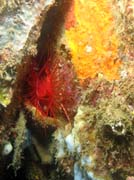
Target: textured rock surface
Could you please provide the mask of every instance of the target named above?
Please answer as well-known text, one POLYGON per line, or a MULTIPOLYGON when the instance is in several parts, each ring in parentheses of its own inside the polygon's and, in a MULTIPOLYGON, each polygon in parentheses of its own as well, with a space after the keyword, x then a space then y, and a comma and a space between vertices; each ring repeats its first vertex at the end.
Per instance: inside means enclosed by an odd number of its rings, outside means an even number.
MULTIPOLYGON (((15 171, 21 166, 29 180, 41 179, 42 180, 46 179, 53 180, 58 179, 73 180, 124 180, 133 179, 134 155, 134 84, 133 86, 134 78, 133 74, 134 64, 132 61, 127 61, 121 72, 121 79, 117 81, 106 81, 101 73, 95 78, 86 80, 81 88, 83 88, 82 100, 78 107, 76 116, 71 118, 72 122, 68 116, 68 110, 61 105, 61 113, 63 117, 59 113, 57 117, 50 117, 50 111, 48 117, 39 115, 36 108, 28 105, 23 97, 23 86, 23 82, 29 75, 28 65, 32 62, 36 61, 38 66, 34 69, 36 73, 46 62, 46 57, 56 51, 67 60, 71 61, 74 57, 70 55, 70 51, 66 52, 65 37, 59 43, 62 33, 64 32, 63 25, 65 21, 68 4, 73 0, 54 0, 39 0, 10 0, 0 0, 0 95, 0 173, 1 177, 4 177, 8 166, 12 162, 15 171), (2 151, 7 148, 7 144, 10 151, 3 157, 2 151), (10 104, 5 108, 1 105, 5 105, 10 104), (12 160, 6 156, 8 153, 12 160), (64 122, 65 118, 69 121, 64 122), (12 102, 9 101, 12 96, 12 102), (54 3, 55 5, 49 9, 54 3)), ((131 18, 133 15, 133 0, 113 0, 113 8, 117 10, 118 16, 116 20, 119 25, 117 29, 121 40, 119 51, 122 60, 132 60, 134 56, 133 51, 133 21, 131 18)), ((34 83, 35 81, 35 94, 39 94, 39 98, 44 98, 46 87, 43 86, 42 79, 47 76, 44 72, 40 82, 31 76, 34 83), (40 89, 39 82, 41 86, 41 91, 37 91, 40 89)), ((74 94, 70 90, 72 82, 68 80, 73 70, 69 70, 63 79, 68 81, 67 86, 69 93, 74 94)), ((59 62, 60 74, 59 72, 58 81, 62 76, 61 70, 64 66, 59 62)), ((96 2, 96 9, 102 2, 98 0, 90 2, 96 2)), ((89 45, 85 47, 88 54, 92 50, 89 45)), ((59 82, 58 93, 60 96, 60 87, 62 90, 62 86, 59 82)), ((78 45, 78 39, 74 30, 74 36, 78 45)), ((105 70, 109 73, 110 66, 106 66, 105 70)), ((85 0, 75 0, 78 2, 88 2, 85 0)), ((74 109, 70 103, 68 103, 70 109, 74 109)), ((82 22, 84 18, 81 13, 80 15, 82 22)), ((87 68, 84 57, 83 62, 87 68)), ((82 67, 78 61, 78 66, 82 67)), ((47 90, 51 90, 50 85, 47 90)), ((84 29, 80 27, 81 32, 84 29)))
POLYGON ((29 1, 14 1, 14 0, 9 2, 4 0, 0 2, 1 3, 0 16, 0 84, 1 82, 0 91, 0 102, 4 105, 8 104, 10 102, 12 88, 12 84, 13 84, 16 77, 16 69, 17 65, 21 63, 22 59, 25 55, 35 55, 37 52, 36 45, 37 47, 37 41, 40 35, 40 31, 42 26, 42 22, 44 21, 45 15, 49 8, 56 1, 52 0, 47 0, 35 1, 37 0, 29 1), (6 102, 5 98, 8 99, 6 102))
POLYGON ((55 155, 58 162, 63 166, 65 170, 69 166, 70 173, 74 170, 74 178, 77 179, 84 180, 88 179, 95 180, 111 180, 115 179, 124 180, 131 174, 133 174, 134 161, 134 150, 134 117, 133 88, 134 88, 132 76, 129 76, 123 80, 118 81, 114 83, 114 84, 104 80, 98 80, 90 82, 89 86, 83 94, 83 101, 79 107, 77 113, 75 117, 73 126, 71 130, 67 130, 67 127, 63 130, 57 130, 55 133, 56 144, 57 150, 55 155), (68 164, 72 158, 74 164, 72 167, 68 164), (64 167, 63 162, 66 161, 66 166, 64 167))
MULTIPOLYGON (((40 34, 40 26, 39 22, 41 19, 41 14, 45 11, 47 11, 49 5, 50 5, 54 2, 53 0, 39 1, 33 0, 35 1, 23 2, 15 11, 11 9, 6 11, 1 14, 0 19, 1 17, 0 26, 0 52, 1 62, 0 66, 1 74, 3 74, 3 69, 4 69, 8 66, 12 67, 13 65, 21 62, 21 59, 25 52, 26 51, 28 51, 25 45, 28 40, 29 34, 34 32, 34 39, 31 41, 36 42, 40 34)), ((33 46, 35 46, 33 51, 29 49, 29 53, 36 53, 36 44, 33 43, 33 46)))

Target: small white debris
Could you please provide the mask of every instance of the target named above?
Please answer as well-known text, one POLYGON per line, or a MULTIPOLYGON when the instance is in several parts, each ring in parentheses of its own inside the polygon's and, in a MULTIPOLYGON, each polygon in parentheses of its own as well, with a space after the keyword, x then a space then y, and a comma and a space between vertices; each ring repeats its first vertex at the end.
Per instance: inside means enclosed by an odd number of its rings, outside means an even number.
POLYGON ((75 145, 74 138, 72 134, 70 134, 66 137, 65 141, 67 146, 67 148, 69 152, 73 152, 75 149, 75 145))
POLYGON ((6 156, 7 155, 11 153, 13 149, 13 147, 11 143, 9 142, 5 144, 2 152, 2 155, 6 156))
POLYGON ((122 70, 120 74, 123 79, 127 78, 128 74, 126 70, 123 70, 123 72, 122 70))
POLYGON ((90 166, 88 165, 91 165, 92 161, 92 158, 87 156, 83 156, 81 159, 81 164, 82 166, 86 165, 90 166))
POLYGON ((92 51, 92 47, 88 45, 86 47, 86 52, 89 53, 92 51))

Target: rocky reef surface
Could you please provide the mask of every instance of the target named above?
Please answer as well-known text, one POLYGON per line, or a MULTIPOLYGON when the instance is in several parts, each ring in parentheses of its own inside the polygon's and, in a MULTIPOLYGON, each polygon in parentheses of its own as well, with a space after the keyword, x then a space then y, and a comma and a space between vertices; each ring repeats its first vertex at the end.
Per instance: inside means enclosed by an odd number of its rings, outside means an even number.
POLYGON ((133 174, 133 169, 134 165, 133 163, 134 155, 133 151, 134 145, 134 128, 134 120, 133 111, 134 109, 132 101, 133 97, 133 77, 129 77, 129 80, 127 79, 120 81, 118 81, 113 84, 101 79, 96 79, 95 83, 90 81, 90 85, 83 93, 83 98, 81 104, 79 105, 77 113, 74 119, 74 123, 72 129, 67 131, 66 129, 57 130, 54 135, 57 149, 56 157, 60 164, 68 163, 68 167, 69 168, 65 167, 65 171, 73 174, 75 180, 82 179, 98 179, 96 180, 126 179, 129 174, 133 174), (70 161, 73 161, 73 169, 69 164, 70 161))
POLYGON ((98 1, 93 0, 87 5, 87 0, 38 0, 10 0, 12 1, 1 0, 0 3, 0 179, 5 180, 15 179, 32 180, 130 180, 134 180, 134 74, 133 76, 134 65, 133 61, 134 55, 133 30, 134 26, 134 4, 133 0, 114 0, 109 2, 108 0, 98 1), (102 29, 103 38, 98 32, 98 28, 92 19, 90 23, 87 20, 94 14, 90 8, 90 16, 86 18, 85 14, 79 14, 82 12, 87 12, 91 5, 94 9, 97 15, 93 18, 98 20, 102 29), (96 46, 96 56, 93 55, 92 47, 86 46, 94 40, 90 37, 97 34, 93 44, 91 44, 96 46), (102 10, 104 20, 99 21, 100 18, 100 10, 102 10), (94 59, 93 63, 87 65, 89 57, 94 59), (108 41, 109 32, 112 33, 112 38, 108 41), (94 24, 94 29, 90 28, 89 23, 94 24), (114 41, 117 35, 119 42, 114 41), (91 69, 87 68, 89 65, 93 65, 91 69), (111 22, 113 23, 111 29, 109 30, 111 22), (104 47, 100 42, 104 41, 104 47), (89 28, 90 33, 86 33, 89 28), (113 8, 107 10, 110 6, 113 8), (109 14, 110 10, 113 15, 109 14), (79 26, 82 25, 83 29, 79 26))

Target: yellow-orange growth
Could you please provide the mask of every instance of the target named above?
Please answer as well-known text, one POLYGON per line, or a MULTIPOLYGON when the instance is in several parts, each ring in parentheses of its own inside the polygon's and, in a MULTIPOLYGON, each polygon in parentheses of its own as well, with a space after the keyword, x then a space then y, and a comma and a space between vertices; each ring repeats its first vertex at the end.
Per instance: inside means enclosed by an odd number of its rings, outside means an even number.
POLYGON ((72 54, 72 61, 76 69, 79 78, 82 80, 89 77, 94 78, 98 73, 102 73, 108 80, 118 79, 118 72, 120 64, 117 53, 118 49, 118 45, 119 43, 114 30, 114 19, 109 5, 107 1, 108 0, 75 0, 75 13, 76 21, 75 26, 70 28, 66 30, 66 38, 72 54))

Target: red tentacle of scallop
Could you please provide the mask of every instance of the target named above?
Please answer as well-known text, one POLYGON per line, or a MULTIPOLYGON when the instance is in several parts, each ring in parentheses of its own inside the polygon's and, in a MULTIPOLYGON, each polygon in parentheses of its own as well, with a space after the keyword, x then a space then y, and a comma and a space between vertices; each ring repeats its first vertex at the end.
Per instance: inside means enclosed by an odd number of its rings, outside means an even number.
POLYGON ((64 58, 56 56, 50 57, 46 60, 43 62, 47 62, 38 70, 37 69, 37 62, 32 63, 29 69, 29 71, 26 79, 25 88, 25 99, 27 103, 32 105, 44 116, 49 116, 53 117, 57 115, 58 114, 64 114, 67 120, 70 120, 74 114, 78 103, 80 98, 80 91, 78 83, 76 80, 76 75, 74 71, 74 69, 70 61, 66 61, 64 58))

